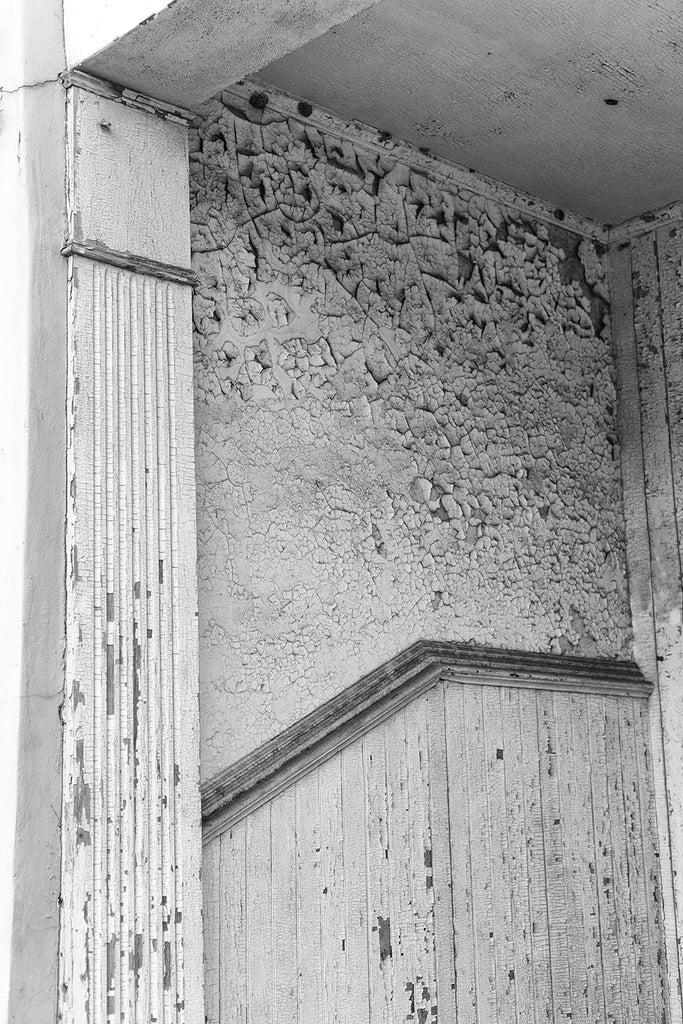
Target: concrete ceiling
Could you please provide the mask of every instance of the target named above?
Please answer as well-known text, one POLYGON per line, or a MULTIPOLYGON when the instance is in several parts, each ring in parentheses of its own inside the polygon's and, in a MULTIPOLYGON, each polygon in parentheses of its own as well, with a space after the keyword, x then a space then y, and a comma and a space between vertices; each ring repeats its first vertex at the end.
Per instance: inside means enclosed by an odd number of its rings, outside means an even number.
POLYGON ((680 0, 505 0, 384 0, 262 70, 257 79, 348 118, 356 119, 432 151, 435 155, 487 174, 563 207, 610 225, 683 198, 683 8, 680 0))

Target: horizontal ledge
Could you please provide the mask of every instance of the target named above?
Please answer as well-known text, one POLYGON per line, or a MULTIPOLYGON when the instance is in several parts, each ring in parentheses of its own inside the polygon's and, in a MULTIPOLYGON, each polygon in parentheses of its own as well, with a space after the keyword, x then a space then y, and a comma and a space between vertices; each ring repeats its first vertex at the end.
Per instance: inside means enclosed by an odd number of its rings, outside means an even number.
POLYGON ((61 254, 66 257, 78 256, 119 268, 129 270, 133 272, 184 285, 194 286, 196 282, 196 274, 190 269, 177 266, 127 252, 121 252, 94 243, 69 240, 62 249, 61 254))
POLYGON ((442 680, 448 683, 490 685, 570 693, 647 699, 653 688, 634 663, 481 648, 467 644, 420 641, 372 672, 202 786, 202 809, 204 842, 222 832, 272 798, 442 680))
POLYGON ((198 115, 193 111, 173 105, 138 92, 112 83, 78 70, 68 70, 59 76, 66 89, 73 88, 80 88, 90 93, 150 112, 160 117, 187 125, 194 123, 197 119, 198 115))

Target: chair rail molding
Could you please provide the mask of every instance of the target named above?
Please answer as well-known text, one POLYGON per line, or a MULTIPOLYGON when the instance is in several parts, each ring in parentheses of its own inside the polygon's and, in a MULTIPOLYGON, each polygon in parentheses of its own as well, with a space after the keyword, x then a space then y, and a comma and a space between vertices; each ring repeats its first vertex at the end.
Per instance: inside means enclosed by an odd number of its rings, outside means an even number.
POLYGON ((266 802, 440 682, 516 688, 647 700, 653 688, 634 663, 603 659, 589 659, 478 647, 468 644, 420 640, 209 781, 202 788, 203 838, 205 843, 266 802))

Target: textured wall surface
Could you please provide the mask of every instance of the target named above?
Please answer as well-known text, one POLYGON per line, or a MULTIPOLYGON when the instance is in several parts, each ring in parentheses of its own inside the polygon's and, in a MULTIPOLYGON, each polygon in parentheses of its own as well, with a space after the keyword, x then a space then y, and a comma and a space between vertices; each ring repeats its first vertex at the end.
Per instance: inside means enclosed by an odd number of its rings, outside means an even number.
POLYGON ((205 845, 204 856, 206 1007, 208 1024, 291 1024, 302 1021, 432 1024, 574 1021, 578 1024, 664 1024, 668 1017, 654 805, 651 796, 646 703, 628 698, 441 683, 205 845))
POLYGON ((206 779, 419 637, 468 640, 513 648, 620 656, 630 649, 613 376, 604 272, 593 244, 424 172, 417 172, 341 126, 337 135, 279 111, 270 103, 262 110, 229 94, 212 103, 191 144, 193 263, 200 280, 194 304, 203 764, 206 779))

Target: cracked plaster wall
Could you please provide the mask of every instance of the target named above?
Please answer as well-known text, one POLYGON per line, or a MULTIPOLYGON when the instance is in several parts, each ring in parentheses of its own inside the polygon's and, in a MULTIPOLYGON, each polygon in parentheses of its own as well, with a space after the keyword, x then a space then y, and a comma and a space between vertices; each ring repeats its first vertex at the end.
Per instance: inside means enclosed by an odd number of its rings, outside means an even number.
POLYGON ((403 164, 344 129, 338 135, 267 105, 260 110, 228 93, 210 104, 191 144, 193 264, 199 280, 194 303, 203 774, 210 777, 421 636, 522 649, 623 657, 631 651, 607 288, 599 253, 590 242, 403 164))

